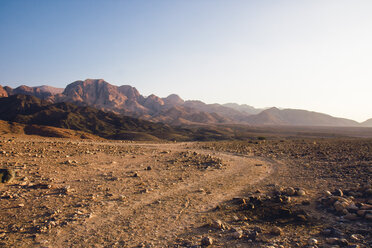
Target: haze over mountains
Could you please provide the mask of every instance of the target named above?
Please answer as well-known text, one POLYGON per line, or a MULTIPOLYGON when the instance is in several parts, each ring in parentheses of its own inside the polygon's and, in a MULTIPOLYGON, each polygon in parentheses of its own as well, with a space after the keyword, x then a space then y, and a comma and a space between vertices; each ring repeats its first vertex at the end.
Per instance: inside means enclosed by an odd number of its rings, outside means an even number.
POLYGON ((76 81, 70 84, 64 89, 47 86, 34 87, 22 86, 13 89, 9 87, 0 87, 0 96, 5 97, 17 94, 31 95, 53 103, 69 102, 81 106, 89 106, 104 111, 127 116, 138 118, 155 122, 161 122, 173 125, 206 124, 232 124, 267 125, 310 126, 372 126, 372 119, 362 123, 347 119, 334 117, 325 114, 303 110, 270 108, 271 109, 257 109, 248 105, 240 105, 232 103, 226 104, 206 104, 200 101, 185 101, 176 94, 169 95, 168 97, 162 98, 155 95, 151 95, 146 97, 140 94, 136 88, 128 85, 118 86, 112 85, 101 79, 88 79, 84 81, 76 81))

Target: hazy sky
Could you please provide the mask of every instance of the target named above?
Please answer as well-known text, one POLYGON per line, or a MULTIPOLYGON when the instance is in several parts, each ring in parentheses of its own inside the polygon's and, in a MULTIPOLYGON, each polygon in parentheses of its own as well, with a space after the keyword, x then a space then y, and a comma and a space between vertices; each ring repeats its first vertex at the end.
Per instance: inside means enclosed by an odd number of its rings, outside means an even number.
POLYGON ((306 109, 362 121, 372 117, 372 0, 342 0, 273 1, 196 0, 144 1, 104 0, 100 1, 86 0, 56 1, 0 0, 0 84, 15 87, 21 84, 33 86, 45 84, 62 87, 74 81, 89 78, 102 78, 115 85, 129 84, 136 87, 144 95, 154 94, 163 97, 175 92, 185 99, 199 99, 209 103, 222 103, 231 102, 244 103, 258 107, 274 106, 306 109))

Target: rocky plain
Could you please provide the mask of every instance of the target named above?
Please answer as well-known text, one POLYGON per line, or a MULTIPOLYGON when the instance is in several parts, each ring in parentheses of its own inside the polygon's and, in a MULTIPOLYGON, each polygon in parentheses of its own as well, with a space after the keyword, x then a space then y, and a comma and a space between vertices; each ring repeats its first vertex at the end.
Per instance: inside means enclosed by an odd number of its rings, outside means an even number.
POLYGON ((0 186, 0 247, 268 247, 372 247, 372 192, 371 181, 372 159, 372 140, 360 138, 342 138, 260 137, 244 141, 190 142, 145 142, 111 141, 97 138, 83 139, 52 138, 20 134, 2 134, 0 141, 0 157, 2 182, 0 186))

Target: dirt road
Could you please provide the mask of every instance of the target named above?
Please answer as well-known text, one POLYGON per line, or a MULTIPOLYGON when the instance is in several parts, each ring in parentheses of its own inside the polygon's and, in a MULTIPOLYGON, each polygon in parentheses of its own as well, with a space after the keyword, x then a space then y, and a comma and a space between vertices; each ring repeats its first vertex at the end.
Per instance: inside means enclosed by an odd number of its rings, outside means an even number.
POLYGON ((0 203, 10 216, 2 216, 2 223, 13 222, 10 229, 5 224, 1 227, 6 238, 2 245, 6 247, 133 247, 142 246, 163 247, 169 245, 181 235, 205 223, 207 213, 224 201, 239 195, 248 186, 256 183, 271 174, 275 168, 275 164, 263 158, 197 149, 193 143, 151 144, 112 142, 75 141, 48 139, 30 139, 14 138, 10 143, 2 142, 2 148, 8 155, 0 158, 17 168, 17 177, 11 185, 2 186, 1 192, 15 196, 0 203), (38 187, 34 185, 47 185, 38 187))

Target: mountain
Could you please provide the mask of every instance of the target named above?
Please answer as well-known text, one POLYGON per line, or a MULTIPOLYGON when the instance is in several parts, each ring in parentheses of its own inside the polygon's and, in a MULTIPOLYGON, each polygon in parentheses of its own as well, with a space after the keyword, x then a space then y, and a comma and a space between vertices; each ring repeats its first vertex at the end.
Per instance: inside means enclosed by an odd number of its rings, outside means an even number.
POLYGON ((119 86, 112 85, 101 79, 88 79, 84 81, 77 81, 68 85, 62 94, 58 94, 48 99, 54 102, 71 102, 80 106, 91 106, 104 111, 109 111, 118 114, 125 115, 152 121, 159 121, 172 124, 180 123, 185 123, 189 124, 196 123, 220 123, 237 122, 246 117, 247 115, 233 109, 217 104, 206 104, 200 101, 184 101, 177 95, 173 94, 165 98, 161 98, 153 94, 147 97, 142 96, 137 89, 129 85, 119 86))
POLYGON ((63 89, 44 85, 43 86, 31 87, 23 85, 22 85, 14 89, 11 89, 13 88, 7 86, 3 88, 2 86, 0 89, 0 97, 1 95, 2 89, 6 91, 8 96, 9 95, 15 95, 17 94, 30 95, 43 99, 47 99, 52 96, 56 94, 59 94, 63 92, 63 89))
POLYGON ((234 122, 238 123, 242 121, 246 117, 250 115, 239 111, 229 107, 224 106, 220 104, 207 104, 201 101, 191 100, 193 101, 185 101, 183 105, 189 108, 208 113, 212 114, 216 114, 222 118, 219 119, 224 119, 223 123, 234 123, 234 122))
POLYGON ((160 123, 155 123, 130 117, 120 116, 95 109, 91 107, 80 107, 73 104, 63 102, 54 104, 29 95, 14 95, 4 98, 0 98, 0 119, 24 124, 32 124, 50 126, 82 131, 106 138, 115 139, 155 140, 156 139, 175 139, 184 140, 189 139, 187 130, 181 129, 176 129, 160 123))
POLYGON ((361 123, 362 126, 367 127, 372 127, 372 118, 367 120, 366 121, 361 123))
POLYGON ((234 124, 267 125, 321 126, 349 126, 372 125, 368 121, 362 124, 346 119, 333 117, 328 115, 304 110, 288 109, 281 110, 274 108, 264 110, 255 108, 246 104, 241 105, 233 103, 222 104, 207 104, 201 101, 195 100, 185 101, 176 94, 172 94, 165 98, 161 98, 153 94, 146 97, 140 94, 136 88, 129 85, 116 86, 109 83, 102 79, 88 79, 73 82, 64 89, 56 88, 48 86, 30 87, 24 85, 13 89, 7 86, 0 88, 0 97, 10 96, 16 94, 22 94, 35 96, 53 103, 72 103, 81 107, 92 107, 107 112, 111 112, 118 115, 127 116, 155 122, 160 122, 173 125, 214 124, 234 124))
POLYGON ((0 97, 8 97, 8 94, 6 90, 0 85, 0 97))
POLYGON ((249 115, 254 115, 259 113, 263 111, 263 109, 257 109, 253 107, 246 104, 242 104, 240 105, 236 103, 225 103, 227 104, 223 104, 223 106, 233 109, 234 109, 240 112, 245 113, 249 115))
POLYGON ((253 125, 272 125, 303 126, 353 126, 357 126, 360 124, 355 121, 342 118, 338 118, 328 115, 320 113, 303 110, 291 109, 285 109, 281 110, 277 108, 271 108, 266 110, 265 110, 258 114, 247 117, 246 122, 253 125))
POLYGON ((211 124, 226 123, 231 121, 215 113, 209 113, 201 111, 198 111, 193 108, 187 107, 181 105, 177 105, 169 109, 165 109, 157 113, 152 116, 152 120, 159 122, 168 123, 175 126, 184 125, 188 125, 198 123, 206 123, 211 124))

